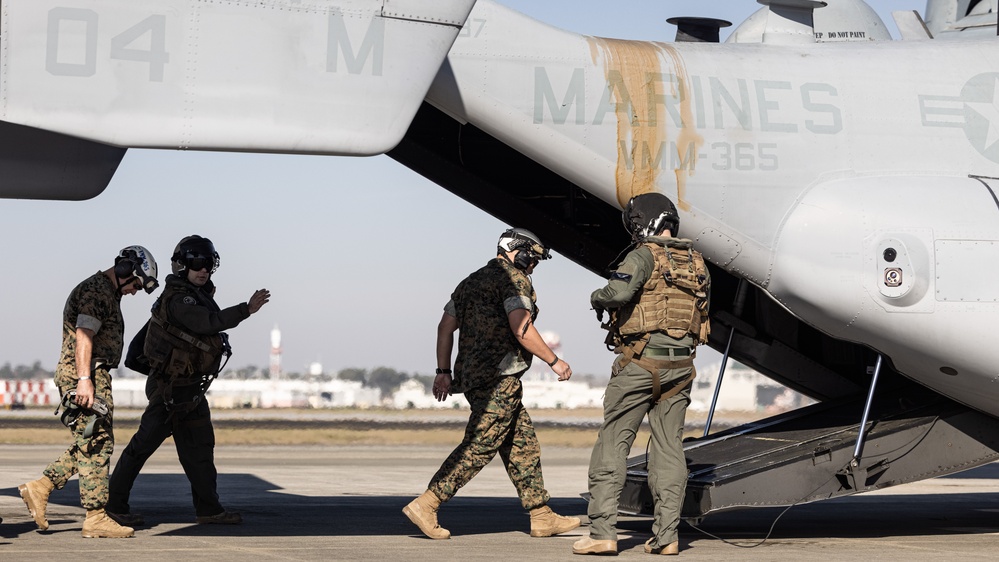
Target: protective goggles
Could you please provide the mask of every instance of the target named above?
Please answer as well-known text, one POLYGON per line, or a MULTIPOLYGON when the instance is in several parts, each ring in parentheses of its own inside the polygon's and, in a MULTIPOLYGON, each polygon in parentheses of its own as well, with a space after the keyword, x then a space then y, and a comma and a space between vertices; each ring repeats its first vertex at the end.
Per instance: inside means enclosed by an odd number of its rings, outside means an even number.
POLYGON ((550 259, 550 253, 548 249, 540 245, 541 244, 532 243, 529 249, 532 255, 532 259, 537 261, 550 259))
POLYGON ((199 255, 193 256, 189 254, 185 259, 185 265, 189 270, 194 271, 208 270, 210 273, 214 273, 218 265, 218 260, 214 257, 208 257, 199 255))

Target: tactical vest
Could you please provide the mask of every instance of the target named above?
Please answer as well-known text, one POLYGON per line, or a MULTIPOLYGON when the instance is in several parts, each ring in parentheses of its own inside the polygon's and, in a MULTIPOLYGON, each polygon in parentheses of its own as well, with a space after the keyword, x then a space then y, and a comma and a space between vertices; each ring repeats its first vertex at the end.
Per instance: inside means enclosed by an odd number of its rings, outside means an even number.
POLYGON ((153 307, 143 352, 151 367, 150 374, 169 379, 173 385, 185 385, 200 384, 205 375, 214 375, 218 372, 224 350, 224 341, 220 334, 208 335, 192 335, 169 323, 167 316, 167 305, 173 297, 191 296, 201 302, 196 292, 182 287, 167 286, 153 307))
POLYGON ((631 303, 621 308, 617 316, 619 334, 623 336, 645 334, 656 331, 662 331, 674 338, 681 338, 689 333, 701 344, 706 342, 710 331, 708 312, 708 277, 702 255, 690 248, 665 247, 648 241, 645 246, 651 251, 654 259, 654 270, 631 303))

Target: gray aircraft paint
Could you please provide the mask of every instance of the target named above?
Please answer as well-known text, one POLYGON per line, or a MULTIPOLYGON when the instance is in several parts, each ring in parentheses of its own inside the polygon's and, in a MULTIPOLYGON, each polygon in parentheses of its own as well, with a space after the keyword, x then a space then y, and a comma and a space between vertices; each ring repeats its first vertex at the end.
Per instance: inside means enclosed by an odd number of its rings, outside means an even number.
POLYGON ((431 4, 420 0, 347 0, 326 3, 233 1, 223 2, 122 2, 118 0, 5 0, 1 39, 4 78, 0 83, 0 119, 117 146, 194 149, 232 149, 331 154, 377 154, 389 150, 403 137, 448 49, 462 27, 475 0, 431 4), (383 108, 366 113, 341 100, 340 94, 383 108))
POLYGON ((965 84, 959 96, 919 96, 922 122, 925 127, 953 127, 962 129, 973 147, 981 154, 993 162, 999 163, 999 73, 985 73, 973 77, 965 84))
MULTIPOLYGON (((836 134, 842 130, 841 108, 834 104, 837 89, 831 84, 817 83, 794 84, 790 81, 771 81, 740 78, 703 77, 694 75, 689 78, 696 86, 692 87, 697 129, 712 128, 722 130, 736 124, 746 131, 798 133, 801 128, 820 134, 836 134), (802 119, 802 123, 781 122, 780 114, 802 119), (710 121, 705 110, 706 104, 712 109, 710 121)), ((546 67, 535 67, 533 123, 563 125, 574 115, 574 125, 602 125, 609 115, 613 116, 619 110, 617 103, 628 105, 642 103, 648 107, 650 116, 649 126, 657 126, 661 107, 674 127, 687 127, 680 117, 679 107, 683 99, 679 93, 669 95, 661 92, 675 91, 679 79, 675 74, 646 72, 643 91, 636 93, 629 92, 620 76, 606 80, 602 77, 595 78, 599 84, 608 84, 591 114, 587 114, 586 98, 587 91, 586 68, 573 68, 568 82, 556 90, 546 67)))
MULTIPOLYGON (((968 334, 967 321, 988 323, 997 306, 989 289, 956 281, 974 266, 940 271, 978 247, 984 257, 999 238, 999 212, 989 190, 968 175, 999 175, 993 153, 997 137, 990 116, 996 112, 994 76, 999 51, 958 42, 872 42, 788 45, 624 43, 557 32, 508 12, 494 3, 481 0, 471 15, 490 22, 475 41, 459 38, 449 55, 448 75, 431 89, 430 99, 460 120, 467 120, 610 203, 619 205, 637 191, 658 190, 679 201, 683 236, 693 237, 707 258, 763 288, 793 314, 834 337, 864 343, 889 355, 898 369, 935 389, 982 410, 994 411, 999 392, 981 384, 992 377, 998 357, 985 329, 968 334), (881 257, 890 246, 899 254, 890 265, 881 257), (518 36, 505 40, 500 31, 517 28, 518 36), (961 373, 959 385, 941 367, 961 373), (938 335, 932 346, 925 342, 926 334, 938 335), (935 259, 939 247, 946 254, 943 263, 935 259)), ((976 260, 974 268, 995 268, 986 260, 976 260)))
POLYGON ((361 74, 371 60, 370 71, 373 76, 382 76, 385 45, 385 19, 376 17, 372 18, 359 46, 355 50, 349 35, 343 14, 331 11, 329 15, 329 30, 327 44, 327 72, 338 72, 338 63, 342 59, 345 64, 347 72, 351 74, 361 74))

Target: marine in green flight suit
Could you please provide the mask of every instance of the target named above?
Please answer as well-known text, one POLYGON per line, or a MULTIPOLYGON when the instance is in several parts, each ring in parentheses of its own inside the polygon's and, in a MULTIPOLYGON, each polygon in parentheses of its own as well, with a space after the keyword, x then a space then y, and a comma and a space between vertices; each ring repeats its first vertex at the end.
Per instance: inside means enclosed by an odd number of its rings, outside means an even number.
POLYGON ((604 420, 593 450, 588 471, 590 499, 588 514, 591 523, 589 536, 574 542, 574 554, 609 554, 617 552, 617 504, 626 478, 626 461, 643 418, 648 415, 652 435, 648 455, 649 484, 655 503, 654 535, 645 545, 646 552, 656 554, 678 554, 677 528, 688 474, 682 446, 683 425, 694 373, 693 358, 695 345, 705 342, 709 331, 708 310, 710 279, 701 254, 693 250, 691 241, 672 237, 679 227, 679 217, 671 201, 659 193, 634 196, 624 210, 625 223, 637 243, 612 274, 606 286, 591 293, 591 304, 601 318, 606 310, 611 318, 603 326, 610 331, 607 342, 617 354, 604 398, 604 420))

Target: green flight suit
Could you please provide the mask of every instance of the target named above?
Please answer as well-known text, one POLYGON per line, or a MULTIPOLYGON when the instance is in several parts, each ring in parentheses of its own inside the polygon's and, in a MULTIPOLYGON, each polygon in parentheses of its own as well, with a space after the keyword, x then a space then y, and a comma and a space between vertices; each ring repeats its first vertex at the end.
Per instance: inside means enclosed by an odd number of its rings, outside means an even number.
MULTIPOLYGON (((653 403, 653 375, 634 362, 620 368, 623 356, 618 354, 613 370, 617 373, 609 380, 604 399, 604 420, 591 456, 588 474, 591 498, 587 512, 591 522, 590 535, 594 540, 617 540, 616 525, 619 499, 626 478, 626 461, 642 421, 648 415, 652 435, 648 451, 648 478, 655 505, 652 548, 667 546, 677 539, 677 528, 686 485, 687 471, 682 444, 683 427, 686 409, 690 401, 690 384, 676 394, 657 403, 653 403)), ((595 309, 618 309, 639 298, 641 289, 655 269, 654 257, 648 248, 640 246, 628 253, 606 285, 591 295, 591 303, 595 309)), ((697 342, 691 334, 676 339, 661 331, 650 332, 645 354, 657 354, 657 359, 684 359, 690 357, 697 342)), ((694 371, 692 367, 660 369, 658 375, 663 388, 667 389, 694 371)), ((681 242, 677 239, 649 236, 646 241, 663 245, 681 242)))

